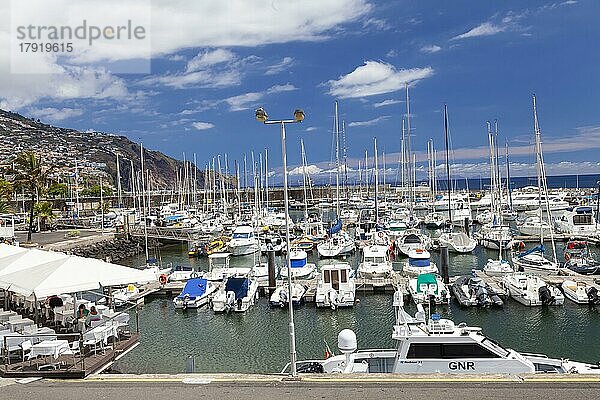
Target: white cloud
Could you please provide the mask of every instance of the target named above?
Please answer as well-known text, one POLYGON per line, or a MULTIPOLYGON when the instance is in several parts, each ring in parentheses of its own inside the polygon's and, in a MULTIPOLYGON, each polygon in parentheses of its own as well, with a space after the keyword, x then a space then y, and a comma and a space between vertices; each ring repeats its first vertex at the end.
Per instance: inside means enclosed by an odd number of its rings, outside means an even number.
POLYGON ((398 70, 390 64, 376 61, 366 61, 364 65, 358 67, 350 73, 342 76, 337 80, 331 80, 326 83, 329 87, 329 94, 336 97, 343 98, 357 98, 393 92, 400 90, 408 83, 414 82, 432 76, 434 72, 431 67, 406 69, 402 69, 398 70))
POLYGON ((386 21, 382 19, 376 18, 369 18, 363 22, 363 28, 367 28, 372 27, 378 30, 387 30, 391 28, 391 25, 386 21))
POLYGON ((317 128, 313 126, 309 126, 311 127, 307 127, 305 130, 306 132, 310 132, 318 130, 317 129, 317 128))
POLYGON ((455 36, 450 40, 457 40, 476 37, 483 36, 490 36, 505 31, 506 29, 505 27, 497 25, 491 22, 485 22, 477 26, 462 34, 455 36))
MULTIPOLYGON (((316 165, 307 165, 305 168, 306 173, 310 175, 315 175, 321 173, 323 170, 316 165)), ((302 175, 304 172, 302 165, 288 170, 288 174, 291 175, 302 175)))
POLYGON ((240 111, 260 106, 259 101, 263 99, 268 94, 274 94, 283 92, 292 91, 298 89, 293 85, 288 83, 281 85, 275 85, 261 92, 251 92, 227 98, 223 101, 229 105, 231 111, 240 111))
POLYGON ((435 53, 441 51, 442 49, 440 46, 436 45, 427 45, 422 47, 421 47, 420 51, 424 53, 435 53))
POLYGON ((190 60, 187 64, 185 73, 189 73, 197 71, 220 64, 230 62, 236 59, 235 53, 225 49, 216 49, 199 53, 199 54, 190 60))
POLYGON ((405 102, 403 100, 391 99, 387 99, 373 104, 373 107, 377 108, 401 103, 405 102))
POLYGON ((195 129, 200 130, 205 130, 209 129, 214 128, 215 125, 211 123, 207 122, 195 122, 191 124, 195 129))
POLYGON ((370 126, 378 124, 380 122, 390 118, 390 116, 380 116, 373 119, 364 121, 354 121, 349 123, 348 126, 351 127, 359 127, 370 126))
POLYGON ((56 108, 48 107, 50 108, 32 109, 27 113, 33 116, 42 120, 47 120, 55 122, 79 116, 83 114, 83 109, 63 108, 56 108))
POLYGON ((266 70, 265 75, 275 75, 291 67, 294 63, 294 59, 291 57, 284 57, 280 62, 272 65, 268 66, 266 70))
POLYGON ((391 58, 397 57, 398 56, 398 52, 394 49, 390 49, 386 54, 386 57, 391 58))

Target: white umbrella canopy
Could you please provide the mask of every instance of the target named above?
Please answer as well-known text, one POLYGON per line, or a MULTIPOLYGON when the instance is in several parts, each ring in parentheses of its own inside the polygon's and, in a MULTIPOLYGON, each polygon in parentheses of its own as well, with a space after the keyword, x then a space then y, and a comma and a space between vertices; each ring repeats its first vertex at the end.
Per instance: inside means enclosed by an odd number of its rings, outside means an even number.
POLYGON ((24 268, 5 274, 0 274, 0 287, 27 296, 34 294, 38 298, 42 298, 55 295, 100 289, 101 286, 125 285, 131 283, 143 283, 153 281, 154 277, 141 270, 104 262, 99 260, 75 256, 66 256, 62 258, 57 258, 53 260, 31 264, 29 268, 24 268))
POLYGON ((43 251, 36 249, 27 249, 3 244, 0 248, 0 276, 8 274, 45 263, 58 260, 66 260, 68 255, 58 252, 43 251))

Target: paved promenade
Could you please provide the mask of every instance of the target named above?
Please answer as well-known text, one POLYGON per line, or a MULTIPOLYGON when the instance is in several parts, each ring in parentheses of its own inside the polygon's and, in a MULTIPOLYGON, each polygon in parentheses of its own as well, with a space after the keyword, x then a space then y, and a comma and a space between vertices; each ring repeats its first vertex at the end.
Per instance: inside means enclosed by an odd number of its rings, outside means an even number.
POLYGON ((394 375, 376 376, 324 376, 305 377, 300 381, 287 381, 278 376, 242 375, 103 375, 77 381, 60 381, 40 380, 21 384, 10 380, 0 380, 0 397, 4 399, 37 399, 54 400, 77 399, 101 399, 112 400, 135 399, 154 400, 177 399, 236 399, 285 400, 326 399, 337 400, 364 399, 425 399, 429 400, 446 399, 529 399, 533 400, 566 399, 596 399, 600 390, 600 377, 540 375, 531 377, 489 376, 485 377, 427 376, 398 376, 394 375))

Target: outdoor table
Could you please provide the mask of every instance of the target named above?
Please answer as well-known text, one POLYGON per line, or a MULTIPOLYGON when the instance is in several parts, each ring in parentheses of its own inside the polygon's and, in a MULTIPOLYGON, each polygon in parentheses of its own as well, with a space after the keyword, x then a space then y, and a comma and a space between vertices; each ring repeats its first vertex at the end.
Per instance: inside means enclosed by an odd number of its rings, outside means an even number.
POLYGON ((117 322, 119 326, 124 326, 128 324, 130 318, 130 314, 123 312, 119 312, 109 311, 102 314, 102 318, 107 320, 112 318, 112 321, 117 322))
POLYGON ((60 322, 63 326, 66 326, 67 322, 73 319, 75 315, 75 311, 72 309, 66 309, 58 310, 58 307, 54 312, 54 319, 56 322, 60 322))
MULTIPOLYGON (((30 359, 36 358, 40 356, 45 356, 43 357, 51 356, 55 359, 58 359, 61 354, 66 352, 70 350, 69 345, 67 340, 46 340, 33 345, 29 354, 30 359)), ((38 366, 38 370, 43 368, 48 367, 56 368, 60 363, 50 363, 38 366)))
POLYGON ((7 322, 5 325, 7 325, 12 332, 17 332, 21 330, 26 326, 33 325, 35 324, 33 320, 26 318, 21 318, 23 319, 12 320, 7 322))
POLYGON ((0 322, 4 322, 8 321, 11 316, 13 316, 17 315, 17 313, 13 311, 4 311, 0 312, 0 322))
POLYGON ((56 340, 57 338, 53 329, 46 327, 41 327, 43 328, 38 328, 33 331, 24 333, 24 336, 31 335, 31 339, 34 344, 49 340, 56 340))
POLYGON ((41 356, 52 356, 56 359, 64 352, 69 350, 69 345, 67 340, 45 340, 41 342, 32 346, 30 354, 30 358, 35 358, 41 356))

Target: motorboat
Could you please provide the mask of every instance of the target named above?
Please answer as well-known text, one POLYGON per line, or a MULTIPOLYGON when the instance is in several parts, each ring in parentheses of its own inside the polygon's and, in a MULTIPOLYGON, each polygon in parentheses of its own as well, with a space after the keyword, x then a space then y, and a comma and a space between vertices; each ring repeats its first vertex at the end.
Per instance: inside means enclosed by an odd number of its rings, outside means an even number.
POLYGON ((272 233, 268 233, 260 236, 260 248, 262 254, 266 254, 269 250, 273 251, 278 255, 282 254, 286 248, 286 243, 284 239, 278 234, 272 233))
POLYGON ((430 252, 424 249, 419 248, 412 250, 408 253, 409 258, 404 263, 402 271, 405 275, 413 277, 417 276, 424 273, 438 273, 438 268, 435 263, 431 262, 430 257, 431 257, 430 252))
POLYGON ((517 224, 517 227, 520 233, 520 234, 528 236, 538 236, 549 237, 552 233, 552 226, 538 216, 530 216, 525 218, 522 222, 517 224))
MULTIPOLYGON (((269 304, 273 307, 284 307, 290 302, 288 301, 289 295, 289 291, 287 282, 281 285, 277 286, 273 292, 270 298, 269 304)), ((292 305, 297 306, 301 305, 304 301, 304 296, 307 290, 307 287, 301 284, 297 283, 292 283, 292 305)))
POLYGON ((140 291, 138 287, 132 284, 130 284, 125 287, 118 289, 112 291, 112 300, 114 307, 123 307, 129 304, 132 304, 132 300, 133 300, 139 295, 140 291))
POLYGON ((311 252, 313 250, 315 243, 312 239, 306 236, 301 237, 294 240, 290 243, 291 250, 302 250, 307 252, 311 252))
POLYGON ((217 286, 203 278, 192 278, 187 281, 184 287, 179 295, 172 300, 176 309, 198 308, 208 304, 211 295, 217 290, 217 286))
POLYGON ((356 287, 355 282, 350 265, 347 263, 334 263, 336 264, 325 265, 321 267, 321 274, 319 278, 316 291, 315 301, 318 308, 327 307, 334 309, 341 307, 353 307, 355 300, 355 293, 356 287))
POLYGON ((505 275, 502 279, 502 284, 507 291, 510 297, 522 304, 528 306, 539 306, 562 305, 564 302, 564 296, 560 290, 556 287, 549 285, 540 277, 532 274, 528 274, 517 272, 517 273, 505 275))
MULTIPOLYGON (((484 335, 481 328, 468 326, 464 323, 456 325, 452 320, 442 318, 440 314, 426 314, 423 305, 417 305, 417 313, 413 316, 405 312, 403 294, 398 291, 392 296, 396 317, 391 338, 397 343, 395 348, 378 350, 359 350, 355 333, 347 328, 338 334, 338 347, 341 354, 331 356, 325 359, 300 361, 296 363, 296 370, 300 373, 338 373, 347 374, 384 373, 429 375, 434 374, 505 374, 509 375, 543 373, 582 374, 600 374, 600 366, 572 361, 566 358, 550 358, 541 354, 520 353, 514 350, 505 348, 493 340, 484 335)), ((289 368, 287 364, 281 372, 285 373, 289 368)))
POLYGON ((253 266, 243 266, 233 267, 230 265, 231 255, 230 253, 214 253, 208 256, 209 262, 209 271, 204 273, 203 277, 211 281, 222 281, 230 276, 241 275, 249 275, 253 266))
POLYGON ((595 274, 600 268, 600 263, 594 258, 589 249, 587 241, 579 240, 570 240, 565 247, 564 252, 565 263, 564 267, 580 274, 595 274))
POLYGON ((388 247, 379 245, 371 245, 365 247, 362 249, 363 255, 362 260, 357 269, 358 276, 363 278, 372 279, 377 279, 389 277, 393 271, 393 267, 388 255, 388 247))
POLYGON ((169 281, 186 281, 190 279, 199 277, 199 275, 192 266, 188 266, 176 265, 172 270, 168 277, 169 281))
POLYGON ((217 290, 212 300, 213 311, 217 313, 234 311, 235 312, 246 312, 254 303, 258 296, 258 283, 254 280, 250 279, 247 277, 232 277, 227 278, 224 286, 217 290))
POLYGON ((509 225, 496 225, 490 224, 488 225, 484 225, 474 235, 483 247, 494 250, 505 249, 509 248, 513 240, 513 235, 509 225))
MULTIPOLYGON (((307 263, 307 252, 300 250, 293 250, 289 255, 291 267, 291 273, 292 279, 308 279, 312 278, 316 271, 316 265, 313 263, 307 263)), ((279 272, 281 277, 287 277, 288 273, 287 266, 282 266, 279 272)))
POLYGON ((242 225, 234 229, 231 241, 228 244, 228 249, 232 256, 240 256, 253 254, 260 250, 260 244, 254 233, 252 226, 242 225))
POLYGON ((561 285, 563 292, 565 297, 574 302, 578 304, 600 305, 600 294, 597 287, 589 285, 585 282, 570 280, 565 280, 561 285))
POLYGON ((411 250, 421 249, 428 250, 431 246, 431 240, 428 236, 423 234, 420 230, 416 229, 408 229, 404 231, 402 236, 400 236, 396 242, 397 249, 402 253, 408 257, 411 250))
POLYGON ((415 304, 426 304, 449 305, 450 301, 450 292, 439 275, 430 273, 419 274, 416 278, 411 278, 408 282, 408 290, 415 304))
POLYGON ((473 239, 463 232, 445 232, 438 237, 438 241, 441 246, 446 246, 450 252, 465 254, 463 253, 471 253, 475 248, 477 244, 476 240, 473 239))
POLYGON ((432 212, 427 214, 424 218, 424 223, 426 228, 434 230, 443 228, 446 224, 447 220, 447 216, 444 214, 436 212, 432 212))
POLYGON ((485 308, 493 306, 499 307, 503 307, 503 302, 495 291, 479 277, 466 275, 458 277, 451 287, 454 296, 461 305, 467 307, 481 307, 485 308))
POLYGON ((343 222, 344 224, 349 225, 355 224, 358 220, 359 215, 358 214, 355 209, 343 209, 340 213, 340 218, 343 222))
POLYGON ((514 269, 519 272, 536 273, 534 274, 543 275, 558 274, 558 265, 544 257, 545 246, 541 244, 540 245, 526 251, 515 254, 512 258, 514 269))
POLYGON ((564 211, 561 217, 554 221, 558 231, 571 236, 584 237, 594 236, 596 234, 598 227, 592 212, 592 207, 588 206, 579 206, 572 209, 564 211))
POLYGON ((225 239, 227 238, 222 237, 218 237, 211 241, 206 245, 206 254, 209 256, 215 253, 222 252, 226 249, 228 240, 225 239))
POLYGON ((355 249, 355 244, 353 239, 347 232, 343 231, 339 231, 332 235, 326 240, 322 242, 317 245, 317 250, 320 257, 325 258, 333 258, 343 256, 352 253, 355 249))
POLYGON ((488 259, 483 269, 484 273, 489 276, 503 276, 507 274, 510 274, 515 272, 513 268, 507 260, 499 259, 498 260, 488 259))
POLYGON ((487 209, 486 210, 479 212, 475 215, 475 221, 481 225, 491 224, 493 220, 498 218, 497 217, 491 210, 487 209))

